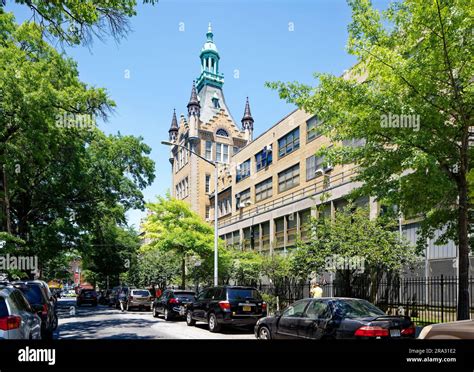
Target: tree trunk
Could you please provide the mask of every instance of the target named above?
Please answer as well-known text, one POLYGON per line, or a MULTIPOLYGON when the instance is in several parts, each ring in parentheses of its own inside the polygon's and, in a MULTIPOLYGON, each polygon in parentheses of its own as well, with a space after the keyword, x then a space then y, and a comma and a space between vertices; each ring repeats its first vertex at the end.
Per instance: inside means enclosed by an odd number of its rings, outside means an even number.
POLYGON ((182 257, 181 272, 181 289, 186 289, 186 271, 185 273, 186 265, 185 256, 182 257))
POLYGON ((469 238, 468 240, 469 229, 467 185, 466 177, 461 174, 459 186, 459 199, 458 222, 459 260, 459 273, 457 317, 457 320, 466 320, 470 319, 469 302, 469 252, 469 238))

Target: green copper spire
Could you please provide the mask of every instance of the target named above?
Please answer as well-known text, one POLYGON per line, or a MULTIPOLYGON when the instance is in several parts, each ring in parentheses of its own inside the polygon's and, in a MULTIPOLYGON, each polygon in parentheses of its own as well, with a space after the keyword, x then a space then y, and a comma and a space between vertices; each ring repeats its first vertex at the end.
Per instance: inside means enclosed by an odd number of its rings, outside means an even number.
POLYGON ((201 64, 201 73, 199 77, 196 82, 196 85, 198 92, 206 85, 210 85, 219 88, 221 88, 224 82, 223 74, 219 73, 219 63, 220 57, 216 46, 213 40, 213 35, 211 23, 209 23, 208 30, 206 34, 208 40, 205 42, 200 54, 201 64))

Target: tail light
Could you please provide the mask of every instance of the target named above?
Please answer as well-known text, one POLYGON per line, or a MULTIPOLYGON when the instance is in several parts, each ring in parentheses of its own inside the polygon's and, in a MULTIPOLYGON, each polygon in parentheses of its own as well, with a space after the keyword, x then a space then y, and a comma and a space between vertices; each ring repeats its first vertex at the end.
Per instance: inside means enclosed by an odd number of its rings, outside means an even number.
POLYGON ((389 331, 388 329, 377 326, 364 326, 356 330, 355 335, 355 336, 364 337, 388 337, 389 335, 389 331))
POLYGON ((230 303, 227 301, 221 301, 218 303, 220 308, 225 311, 230 311, 231 309, 230 303))
POLYGON ((21 324, 21 317, 17 316, 8 316, 6 317, 1 317, 0 320, 0 330, 7 331, 19 328, 21 324))
POLYGON ((172 298, 167 301, 171 304, 177 304, 179 302, 176 298, 172 298))
POLYGON ((412 325, 409 327, 401 330, 401 335, 407 336, 412 335, 414 335, 416 331, 416 329, 414 325, 412 325))
POLYGON ((268 303, 264 302, 262 304, 262 311, 266 311, 267 309, 267 304, 268 303))
POLYGON ((45 304, 43 304, 42 313, 42 315, 46 316, 48 313, 48 306, 45 302, 45 304))

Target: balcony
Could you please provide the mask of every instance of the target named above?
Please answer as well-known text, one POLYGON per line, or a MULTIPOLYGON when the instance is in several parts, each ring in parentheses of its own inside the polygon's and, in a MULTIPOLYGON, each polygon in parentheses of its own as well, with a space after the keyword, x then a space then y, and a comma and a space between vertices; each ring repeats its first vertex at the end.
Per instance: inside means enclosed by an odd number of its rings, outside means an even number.
POLYGON ((309 197, 313 197, 326 191, 330 188, 332 188, 343 185, 352 181, 352 180, 357 173, 357 167, 355 166, 351 168, 333 175, 325 175, 324 177, 320 177, 316 182, 310 185, 286 195, 248 208, 245 212, 240 212, 232 216, 228 216, 219 222, 219 227, 224 227, 239 221, 265 212, 279 207, 284 206, 309 197))

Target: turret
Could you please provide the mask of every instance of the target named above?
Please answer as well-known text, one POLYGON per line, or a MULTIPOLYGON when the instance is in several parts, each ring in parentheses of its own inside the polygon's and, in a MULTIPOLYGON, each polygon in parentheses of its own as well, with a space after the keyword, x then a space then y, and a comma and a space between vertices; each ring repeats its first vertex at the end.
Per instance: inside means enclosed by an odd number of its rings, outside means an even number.
POLYGON ((169 131, 169 138, 170 142, 175 142, 177 138, 178 132, 179 129, 177 120, 175 108, 174 110, 171 125, 169 131))
POLYGON ((242 125, 242 129, 245 131, 246 135, 247 141, 250 142, 253 140, 253 128, 254 120, 251 114, 249 102, 248 98, 247 96, 246 103, 243 117, 241 121, 242 125))
POLYGON ((199 117, 200 115, 200 104, 197 93, 195 83, 195 81, 193 81, 192 89, 191 94, 190 100, 187 105, 188 111, 188 116, 190 117, 194 115, 195 116, 199 117))

